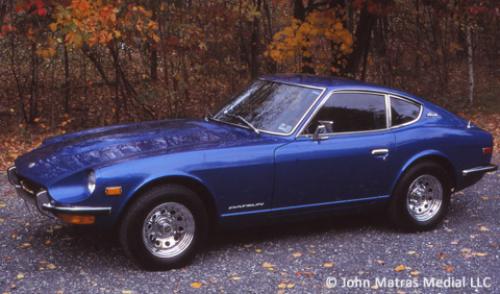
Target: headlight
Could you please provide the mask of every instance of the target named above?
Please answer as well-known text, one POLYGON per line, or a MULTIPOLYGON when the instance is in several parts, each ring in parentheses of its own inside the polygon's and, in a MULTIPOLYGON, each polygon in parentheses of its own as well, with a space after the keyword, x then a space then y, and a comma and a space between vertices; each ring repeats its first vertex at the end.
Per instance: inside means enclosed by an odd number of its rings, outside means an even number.
POLYGON ((96 176, 94 171, 91 171, 88 176, 88 178, 87 187, 91 195, 93 193, 96 187, 96 176))

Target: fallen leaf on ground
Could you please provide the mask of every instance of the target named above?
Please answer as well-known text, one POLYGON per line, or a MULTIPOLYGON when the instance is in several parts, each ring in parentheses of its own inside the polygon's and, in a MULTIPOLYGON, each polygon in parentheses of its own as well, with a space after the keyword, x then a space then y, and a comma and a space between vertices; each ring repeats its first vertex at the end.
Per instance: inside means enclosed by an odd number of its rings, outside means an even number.
POLYGON ((454 267, 451 265, 444 265, 443 268, 446 272, 451 273, 454 271, 454 267))
POLYGON ((264 262, 262 265, 262 267, 267 268, 272 268, 273 266, 274 265, 268 262, 264 262))
POLYGON ((51 263, 47 264, 46 268, 50 270, 53 270, 57 268, 57 266, 51 263))
POLYGON ((437 258, 440 260, 446 259, 448 256, 447 254, 443 252, 439 252, 437 255, 437 258))
POLYGON ((404 271, 408 268, 404 265, 402 264, 399 265, 394 268, 394 271, 399 272, 404 271))
POLYGON ((122 292, 120 293, 125 294, 130 294, 134 293, 130 290, 122 290, 122 292))
POLYGON ((282 282, 283 283, 278 284, 278 288, 281 289, 285 289, 286 288, 286 284, 282 282))
POLYGON ((420 275, 420 272, 416 270, 415 271, 411 271, 410 274, 412 276, 416 276, 420 275))
POLYGON ((328 268, 330 268, 334 266, 334 263, 332 262, 325 262, 324 264, 323 262, 323 267, 328 268))
POLYGON ((192 282, 190 285, 191 287, 197 289, 201 288, 202 284, 201 282, 192 282))
POLYGON ((256 248, 255 251, 257 253, 261 253, 262 251, 262 249, 256 248))
POLYGON ((488 255, 488 253, 484 252, 475 252, 471 254, 475 255, 473 256, 483 257, 488 255))
POLYGON ((230 279, 236 281, 242 280, 241 279, 241 277, 237 276, 231 276, 230 279))
POLYGON ((295 252, 291 255, 296 258, 303 256, 302 255, 302 253, 300 252, 295 252))
POLYGON ((25 277, 23 273, 18 273, 16 277, 17 280, 21 280, 25 278, 23 277, 25 277))
POLYGON ((314 276, 314 273, 313 272, 305 271, 299 271, 295 273, 297 277, 301 277, 301 276, 310 278, 314 276))
POLYGON ((482 232, 489 232, 490 231, 488 227, 487 229, 487 227, 483 225, 484 226, 480 226, 479 230, 482 232))
POLYGON ((293 283, 289 283, 285 286, 289 289, 291 289, 295 287, 295 284, 293 283))
POLYGON ((6 207, 6 203, 2 201, 0 201, 0 208, 5 208, 6 207))
POLYGON ((380 265, 384 265, 386 263, 382 260, 378 259, 374 261, 376 262, 376 263, 380 265))
POLYGON ((30 243, 26 242, 24 243, 22 243, 19 247, 19 248, 24 249, 30 248, 32 245, 30 243))
POLYGON ((406 253, 409 255, 416 255, 416 251, 411 250, 406 253))

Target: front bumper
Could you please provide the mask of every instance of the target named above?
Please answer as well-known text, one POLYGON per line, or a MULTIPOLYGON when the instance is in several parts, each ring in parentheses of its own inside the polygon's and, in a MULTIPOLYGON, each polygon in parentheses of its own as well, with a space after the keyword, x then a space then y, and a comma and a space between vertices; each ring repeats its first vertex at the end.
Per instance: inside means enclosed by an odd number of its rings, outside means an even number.
POLYGON ((7 169, 8 180, 15 188, 17 195, 29 203, 35 206, 42 214, 50 216, 56 216, 59 214, 67 214, 90 215, 96 216, 99 215, 111 215, 111 207, 76 206, 70 205, 58 205, 50 196, 47 190, 42 188, 38 190, 33 189, 27 186, 19 176, 17 175, 15 166, 7 169))

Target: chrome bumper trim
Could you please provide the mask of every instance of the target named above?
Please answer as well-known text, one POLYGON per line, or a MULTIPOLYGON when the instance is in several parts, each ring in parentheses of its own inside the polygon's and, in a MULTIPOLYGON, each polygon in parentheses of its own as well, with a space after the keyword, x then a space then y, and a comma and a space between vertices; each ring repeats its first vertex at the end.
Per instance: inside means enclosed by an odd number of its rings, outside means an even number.
POLYGON ((46 203, 42 204, 42 208, 46 210, 50 211, 54 213, 59 213, 82 214, 90 214, 94 215, 99 214, 110 214, 111 212, 111 207, 99 207, 77 206, 55 206, 53 205, 49 202, 50 203, 46 203))
POLYGON ((17 195, 24 200, 36 206, 40 213, 45 215, 52 216, 56 213, 81 214, 85 214, 98 215, 103 214, 107 215, 111 214, 112 207, 101 207, 79 206, 64 206, 54 205, 47 191, 46 190, 42 190, 35 194, 31 191, 29 191, 23 187, 19 181, 15 172, 16 169, 14 165, 7 170, 9 182, 15 187, 17 195))
POLYGON ((465 176, 472 174, 479 173, 484 173, 493 171, 497 170, 498 167, 495 165, 490 165, 488 166, 484 166, 467 169, 462 171, 462 175, 465 176))

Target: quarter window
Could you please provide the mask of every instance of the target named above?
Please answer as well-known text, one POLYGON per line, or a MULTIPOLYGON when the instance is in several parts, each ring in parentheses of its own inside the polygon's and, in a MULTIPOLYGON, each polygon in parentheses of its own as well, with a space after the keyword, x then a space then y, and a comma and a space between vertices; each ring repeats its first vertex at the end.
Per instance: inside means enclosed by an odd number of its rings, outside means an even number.
POLYGON ((420 106, 415 103, 410 102, 406 100, 400 99, 391 96, 391 108, 392 126, 400 125, 415 120, 418 116, 420 112, 420 106))
POLYGON ((334 123, 327 125, 328 131, 336 133, 341 132, 366 131, 371 130, 383 129, 387 127, 386 118, 385 95, 357 93, 336 93, 329 98, 312 120, 306 130, 306 133, 314 133, 315 129, 323 121, 329 121, 334 123))

